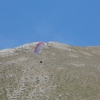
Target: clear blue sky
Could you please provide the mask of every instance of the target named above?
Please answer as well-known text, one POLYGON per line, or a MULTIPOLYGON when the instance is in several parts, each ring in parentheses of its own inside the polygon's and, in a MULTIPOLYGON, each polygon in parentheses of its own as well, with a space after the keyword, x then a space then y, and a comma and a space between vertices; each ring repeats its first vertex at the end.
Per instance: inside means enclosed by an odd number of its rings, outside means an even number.
POLYGON ((0 0, 0 49, 11 48, 19 46, 24 44, 33 42, 42 41, 46 42, 53 41, 64 43, 69 45, 80 46, 96 46, 100 45, 100 0, 0 0))

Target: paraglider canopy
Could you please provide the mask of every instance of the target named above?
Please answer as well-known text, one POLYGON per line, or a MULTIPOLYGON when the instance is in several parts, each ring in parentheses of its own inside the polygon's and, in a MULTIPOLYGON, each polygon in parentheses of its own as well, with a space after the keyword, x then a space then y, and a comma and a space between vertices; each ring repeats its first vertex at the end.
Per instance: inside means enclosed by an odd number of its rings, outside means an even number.
POLYGON ((34 51, 35 55, 39 55, 38 54, 41 49, 42 48, 47 45, 45 44, 47 43, 41 42, 39 42, 36 46, 34 51))

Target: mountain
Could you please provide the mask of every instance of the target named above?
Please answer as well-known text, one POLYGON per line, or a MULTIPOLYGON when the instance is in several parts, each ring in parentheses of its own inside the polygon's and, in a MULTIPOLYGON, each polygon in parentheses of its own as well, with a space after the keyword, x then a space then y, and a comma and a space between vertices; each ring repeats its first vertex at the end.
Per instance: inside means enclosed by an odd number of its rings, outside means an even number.
POLYGON ((5 49, 0 51, 0 100, 100 100, 100 48, 99 46, 95 47, 85 47, 71 46, 64 44, 56 42, 48 42, 46 46, 40 50, 38 57, 34 55, 34 49, 37 43, 37 42, 34 43, 26 44, 22 46, 11 49, 5 49))

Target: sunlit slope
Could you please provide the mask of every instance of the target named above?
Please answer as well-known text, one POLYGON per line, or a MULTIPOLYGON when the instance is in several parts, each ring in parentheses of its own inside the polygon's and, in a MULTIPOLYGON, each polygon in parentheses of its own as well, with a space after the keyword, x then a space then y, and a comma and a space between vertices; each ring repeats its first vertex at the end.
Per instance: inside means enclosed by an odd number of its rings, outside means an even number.
POLYGON ((34 55, 34 49, 37 43, 33 43, 24 45, 13 49, 8 49, 0 51, 0 100, 100 100, 100 54, 97 53, 97 50, 99 53, 100 47, 88 47, 84 48, 80 47, 70 46, 63 44, 55 42, 49 42, 39 53, 38 57, 34 55), (39 62, 42 61, 42 63, 39 62))

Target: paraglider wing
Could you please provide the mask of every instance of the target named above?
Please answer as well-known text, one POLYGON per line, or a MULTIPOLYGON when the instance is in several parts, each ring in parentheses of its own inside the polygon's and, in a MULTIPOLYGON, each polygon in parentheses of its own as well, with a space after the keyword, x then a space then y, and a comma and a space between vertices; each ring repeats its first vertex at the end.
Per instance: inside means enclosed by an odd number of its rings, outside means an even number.
POLYGON ((40 42, 36 45, 34 53, 36 54, 34 55, 38 55, 38 54, 42 47, 43 47, 47 44, 43 42, 40 42))

